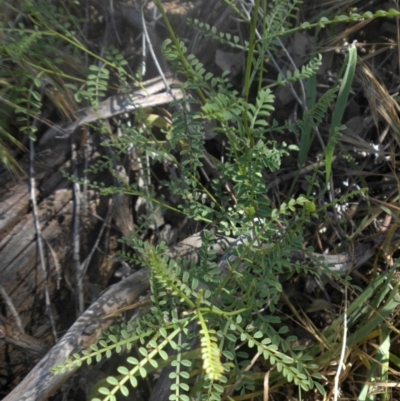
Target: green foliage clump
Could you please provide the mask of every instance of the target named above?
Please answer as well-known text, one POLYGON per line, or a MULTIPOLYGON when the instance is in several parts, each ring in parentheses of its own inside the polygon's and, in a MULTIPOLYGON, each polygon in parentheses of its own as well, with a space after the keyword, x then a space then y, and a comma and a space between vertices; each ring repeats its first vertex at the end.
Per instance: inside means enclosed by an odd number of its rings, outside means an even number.
MULTIPOLYGON (((237 8, 232 1, 226 0, 238 17, 250 25, 250 39, 242 44, 239 37, 223 33, 199 21, 192 22, 203 34, 247 53, 243 91, 233 88, 227 75, 215 76, 193 55, 187 53, 187 45, 176 37, 169 24, 160 0, 156 2, 172 37, 163 43, 163 53, 174 70, 184 75, 185 81, 180 87, 184 95, 182 100, 173 102, 174 112, 161 140, 154 135, 145 113, 138 112, 138 125, 120 123, 121 137, 110 140, 116 159, 131 146, 153 162, 164 162, 174 167, 178 179, 160 182, 163 188, 180 199, 177 209, 173 208, 149 186, 145 191, 137 185, 124 184, 117 188, 106 188, 94 182, 85 184, 104 195, 121 194, 140 196, 155 205, 171 209, 213 229, 203 231, 197 263, 171 258, 162 244, 153 247, 135 235, 127 241, 137 262, 149 269, 152 306, 148 313, 134 322, 115 327, 103 334, 100 342, 56 367, 55 372, 99 361, 122 351, 128 353, 125 365, 118 367, 118 375, 109 378, 100 386, 94 400, 115 400, 118 392, 129 395, 128 383, 133 387, 138 386, 138 379, 166 366, 172 366, 171 400, 188 401, 192 396, 202 400, 218 400, 234 391, 242 396, 262 389, 262 378, 249 370, 257 357, 265 372, 276 366, 270 377, 270 385, 285 382, 293 383, 304 391, 315 389, 324 394, 318 367, 314 362, 315 348, 311 352, 299 344, 289 325, 277 311, 284 284, 295 274, 330 275, 329 270, 293 262, 292 254, 303 250, 303 225, 318 213, 312 196, 300 195, 275 207, 267 195, 264 173, 279 171, 283 157, 293 152, 307 153, 309 143, 301 147, 270 139, 269 133, 291 132, 302 137, 316 129, 339 93, 340 102, 325 156, 328 182, 333 147, 341 129, 342 112, 354 71, 356 52, 352 46, 343 72, 333 87, 305 111, 301 119, 281 125, 271 117, 275 107, 273 88, 314 78, 321 63, 321 57, 317 54, 302 68, 279 75, 271 85, 263 85, 265 55, 276 50, 277 39, 302 29, 321 28, 334 23, 354 21, 375 17, 399 15, 391 11, 374 15, 367 13, 321 20, 313 24, 305 22, 298 27, 292 25, 301 0, 255 0, 255 12, 250 16, 237 8), (227 146, 224 161, 212 160, 205 147, 205 123, 216 122, 215 130, 226 138, 227 146), (236 238, 219 261, 214 249, 222 234, 236 238), (209 158, 218 174, 206 185, 200 172, 205 158, 209 158), (190 103, 197 103, 200 107, 190 109, 190 103), (250 90, 257 87, 256 95, 250 90)), ((17 36, 2 45, 2 54, 21 64, 33 63, 32 48, 39 52, 51 47, 51 41, 66 40, 77 51, 83 51, 75 36, 76 20, 70 26, 62 17, 62 9, 41 10, 29 8, 29 14, 35 23, 33 30, 19 29, 11 31, 17 36)), ((88 102, 95 109, 106 95, 112 70, 118 77, 123 88, 131 77, 125 70, 126 63, 116 49, 108 49, 108 54, 89 67, 87 78, 75 95, 76 102, 88 102)), ((41 102, 40 88, 44 87, 45 66, 38 64, 22 71, 23 83, 9 94, 23 131, 34 138, 35 131, 30 119, 38 118, 41 102)), ((94 172, 114 168, 113 157, 105 157, 90 169, 94 172)), ((151 177, 150 164, 143 167, 145 175, 151 177)))
MULTIPOLYGON (((281 34, 290 27, 288 19, 299 2, 290 3, 289 12, 285 1, 272 4, 275 18, 258 41, 254 38, 244 45, 255 60, 247 65, 245 87, 242 94, 233 88, 227 76, 218 77, 207 71, 202 63, 193 55, 188 55, 186 46, 171 33, 171 39, 164 42, 163 53, 173 68, 186 76, 186 82, 179 88, 184 92, 183 100, 174 102, 176 112, 172 115, 170 128, 165 133, 166 140, 160 147, 160 141, 151 136, 151 129, 123 126, 124 135, 115 145, 121 152, 129 142, 155 160, 168 161, 176 165, 179 179, 162 182, 163 186, 180 198, 179 211, 188 217, 208 224, 220 233, 237 237, 235 245, 228 249, 222 260, 218 261, 212 246, 218 242, 218 237, 210 231, 203 231, 198 264, 168 258, 163 245, 152 247, 137 238, 132 238, 130 243, 141 265, 149 267, 152 305, 149 313, 139 320, 105 334, 98 345, 55 369, 60 370, 101 358, 131 347, 134 342, 140 344, 138 351, 140 358, 128 356, 127 365, 118 368, 119 376, 107 378, 107 383, 98 389, 104 400, 112 400, 119 390, 126 396, 129 392, 127 382, 136 387, 138 377, 143 377, 161 367, 171 365, 174 369, 170 376, 174 383, 171 387, 171 399, 188 400, 191 393, 192 372, 196 372, 198 383, 196 387, 201 399, 218 400, 232 387, 242 395, 256 390, 258 381, 246 369, 255 353, 269 366, 277 366, 273 382, 282 378, 295 384, 305 391, 316 388, 323 392, 317 367, 302 345, 295 345, 297 338, 275 312, 281 296, 283 277, 289 278, 295 272, 317 274, 317 270, 294 263, 291 254, 302 249, 302 226, 317 211, 312 199, 302 196, 290 200, 275 209, 267 197, 263 171, 278 171, 283 156, 297 150, 296 146, 265 139, 267 132, 283 132, 271 118, 274 101, 272 87, 260 87, 254 99, 249 98, 250 89, 262 70, 260 61, 267 50, 273 49, 272 34, 281 34), (223 164, 215 161, 219 174, 206 186, 202 183, 200 171, 206 153, 204 126, 209 121, 218 122, 216 130, 227 137, 226 159, 223 164), (186 106, 193 101, 190 93, 196 93, 201 104, 196 112, 186 106)), ((294 125, 286 124, 293 132, 307 124, 318 125, 330 102, 334 101, 336 90, 332 91, 294 125)), ((278 77, 275 85, 283 85, 316 75, 321 58, 317 56, 299 71, 278 77)), ((139 188, 122 188, 123 193, 139 194, 139 188)), ((221 41, 231 41, 230 35, 219 35, 221 41)), ((167 206, 163 200, 157 199, 158 204, 167 206)), ((110 189, 99 188, 105 195, 110 189)), ((239 43, 233 38, 233 47, 239 43)))

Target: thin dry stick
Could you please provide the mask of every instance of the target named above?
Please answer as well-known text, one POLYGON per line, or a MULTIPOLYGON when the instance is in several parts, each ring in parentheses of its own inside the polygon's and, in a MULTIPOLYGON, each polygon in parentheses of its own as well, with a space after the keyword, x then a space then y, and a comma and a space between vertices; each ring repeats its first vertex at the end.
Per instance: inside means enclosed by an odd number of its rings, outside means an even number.
MULTIPOLYGON (((150 198, 149 188, 151 185, 151 177, 150 172, 151 170, 149 157, 148 155, 144 156, 146 157, 145 167, 141 157, 138 154, 136 157, 138 168, 138 179, 137 184, 140 189, 145 193, 148 198, 150 198)), ((154 210, 153 203, 148 200, 145 200, 147 213, 149 217, 153 216, 152 220, 154 225, 155 230, 159 231, 156 220, 154 217, 154 210)))
MULTIPOLYGON (((232 385, 228 388, 226 390, 224 394, 223 400, 224 400, 231 397, 236 387, 241 381, 242 380, 241 378, 238 380, 232 385)), ((259 354, 258 351, 252 359, 249 365, 248 365, 241 371, 246 372, 250 371, 250 370, 256 362, 260 356, 260 352, 259 354)))
POLYGON ((59 341, 58 340, 53 314, 51 308, 51 302, 49 292, 48 279, 48 275, 43 247, 42 236, 38 215, 38 211, 36 195, 35 190, 36 187, 35 180, 34 163, 35 151, 33 140, 30 138, 29 142, 30 146, 30 165, 29 169, 30 173, 30 193, 32 205, 32 211, 34 219, 34 222, 37 239, 37 243, 40 259, 40 263, 42 270, 44 279, 45 293, 45 298, 46 312, 49 317, 55 342, 59 341))
POLYGON ((112 208, 112 206, 109 201, 109 205, 106 216, 103 221, 101 228, 97 237, 95 243, 92 248, 91 251, 85 260, 82 265, 82 275, 83 277, 86 273, 87 269, 89 265, 94 253, 98 246, 101 238, 105 229, 105 228, 108 224, 112 214, 111 212, 112 208))
POLYGON ((3 286, 0 283, 0 294, 4 302, 7 306, 13 318, 15 325, 24 333, 24 329, 21 320, 17 311, 15 308, 13 303, 11 299, 8 295, 3 286))
MULTIPOLYGON (((127 194, 119 193, 115 193, 112 197, 113 206, 112 204, 113 216, 116 224, 118 228, 125 237, 129 237, 134 230, 134 225, 131 207, 131 197, 127 194)), ((124 167, 121 165, 117 165, 114 157, 112 155, 112 159, 114 164, 115 178, 114 182, 117 187, 129 187, 129 178, 124 167)), ((108 149, 110 154, 113 154, 111 149, 108 149)))
POLYGON ((149 48, 150 53, 154 63, 155 63, 156 68, 162 79, 165 87, 166 88, 166 92, 172 96, 174 100, 176 100, 170 87, 165 76, 165 74, 155 53, 154 50, 144 17, 143 6, 141 9, 141 18, 143 33, 149 48))
MULTIPOLYGON (((396 18, 397 37, 397 48, 398 64, 399 72, 400 70, 400 27, 399 18, 396 18)), ((399 5, 398 0, 395 1, 395 5, 397 12, 399 9, 399 5)))
MULTIPOLYGON (((347 236, 346 232, 342 229, 342 225, 340 223, 340 219, 338 215, 337 207, 333 207, 333 213, 334 219, 336 223, 335 226, 329 219, 329 223, 340 239, 342 240, 347 237, 347 236)), ((329 183, 328 188, 327 188, 330 201, 332 204, 334 203, 336 198, 335 194, 335 190, 333 178, 332 174, 329 179, 329 183)))
POLYGON ((264 386, 263 401, 268 401, 269 399, 269 378, 270 370, 265 374, 264 379, 264 386))
POLYGON ((110 15, 111 23, 119 45, 122 46, 122 41, 119 34, 118 29, 117 31, 115 22, 114 13, 114 4, 113 0, 110 0, 109 4, 110 10, 110 15))
MULTIPOLYGON (((73 242, 73 262, 76 276, 77 294, 78 316, 82 314, 84 310, 83 280, 82 267, 80 260, 80 208, 80 188, 79 184, 75 181, 73 181, 74 205, 73 242)), ((78 180, 77 161, 77 153, 76 144, 72 142, 71 147, 72 153, 71 162, 72 160, 73 177, 78 180)))
MULTIPOLYGON (((145 75, 147 71, 147 65, 146 61, 147 57, 147 39, 145 35, 142 35, 142 53, 141 72, 142 76, 146 76, 145 75)), ((146 22, 144 22, 143 11, 141 11, 142 23, 143 27, 144 26, 143 30, 144 30, 147 28, 145 26, 146 22)), ((152 49, 152 47, 150 44, 150 48, 152 49)), ((148 31, 146 29, 146 34, 147 32, 148 31)))
POLYGON ((335 378, 334 389, 334 401, 338 401, 339 389, 339 385, 340 375, 344 365, 344 360, 346 352, 347 336, 347 283, 345 280, 345 298, 344 313, 343 332, 343 336, 341 353, 338 367, 335 378))
POLYGON ((48 247, 52 256, 54 262, 57 278, 57 288, 59 291, 60 287, 60 283, 62 279, 62 276, 61 272, 62 270, 60 262, 58 258, 57 254, 54 249, 48 241, 44 238, 43 239, 44 241, 48 247))

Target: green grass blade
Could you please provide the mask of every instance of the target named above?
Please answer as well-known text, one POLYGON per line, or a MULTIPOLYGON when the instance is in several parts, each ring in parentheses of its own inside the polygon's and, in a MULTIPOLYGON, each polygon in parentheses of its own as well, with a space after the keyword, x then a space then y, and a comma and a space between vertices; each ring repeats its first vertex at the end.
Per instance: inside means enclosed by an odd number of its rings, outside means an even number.
POLYGON ((325 152, 326 176, 326 183, 328 184, 330 176, 334 152, 338 134, 341 129, 342 131, 342 121, 352 83, 354 78, 357 59, 357 50, 354 42, 349 48, 347 60, 347 65, 339 92, 332 119, 332 122, 329 135, 328 142, 325 152))
MULTIPOLYGON (((381 341, 373 362, 365 380, 366 381, 358 397, 358 401, 372 401, 376 399, 376 394, 375 389, 371 386, 371 382, 387 383, 388 381, 390 349, 390 329, 386 325, 382 325, 381 330, 381 341)), ((380 399, 383 401, 389 400, 388 395, 387 388, 386 388, 380 399)))

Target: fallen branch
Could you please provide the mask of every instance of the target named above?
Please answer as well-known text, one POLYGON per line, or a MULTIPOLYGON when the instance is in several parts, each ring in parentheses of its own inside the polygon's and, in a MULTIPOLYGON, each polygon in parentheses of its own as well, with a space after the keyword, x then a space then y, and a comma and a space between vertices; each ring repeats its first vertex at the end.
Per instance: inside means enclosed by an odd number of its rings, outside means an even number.
MULTIPOLYGON (((64 128, 55 125, 44 134, 40 141, 40 146, 43 146, 48 141, 57 137, 67 138, 79 127, 85 124, 92 123, 101 119, 107 119, 124 113, 146 108, 158 106, 169 103, 173 101, 182 99, 183 95, 182 91, 178 89, 172 89, 170 93, 165 92, 157 93, 165 89, 163 81, 159 77, 143 83, 143 89, 134 90, 132 93, 115 95, 108 98, 101 102, 99 106, 95 109, 91 107, 84 110, 77 119, 76 121, 64 128)), ((171 85, 180 82, 169 75, 167 82, 171 85)))
POLYGON ((99 335, 113 323, 114 319, 113 316, 103 320, 103 316, 110 315, 114 311, 132 303, 149 288, 149 279, 147 269, 142 269, 119 283, 112 286, 102 295, 81 315, 64 336, 40 361, 25 378, 3 401, 44 401, 58 390, 67 379, 72 376, 76 369, 55 375, 49 371, 58 364, 62 363, 74 353, 84 348, 88 348, 92 344, 97 342, 99 335))

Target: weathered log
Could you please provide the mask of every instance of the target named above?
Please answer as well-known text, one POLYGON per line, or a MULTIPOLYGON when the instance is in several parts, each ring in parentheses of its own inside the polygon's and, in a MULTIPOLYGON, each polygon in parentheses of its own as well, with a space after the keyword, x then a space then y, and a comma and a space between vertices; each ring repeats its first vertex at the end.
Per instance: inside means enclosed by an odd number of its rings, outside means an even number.
POLYGON ((35 357, 39 356, 41 357, 47 352, 48 348, 46 345, 39 340, 27 334, 22 331, 14 324, 0 314, 0 338, 6 342, 20 349, 24 352, 35 357))
POLYGON ((0 240, 1 241, 5 238, 17 222, 21 220, 25 215, 28 211, 30 200, 29 185, 25 182, 21 183, 18 183, 10 188, 8 196, 4 197, 0 205, 0 219, 1 223, 0 240))
POLYGON ((71 370, 55 375, 49 371, 55 366, 63 362, 75 352, 96 342, 100 334, 111 325, 114 320, 111 316, 117 311, 127 305, 131 304, 142 294, 147 291, 149 286, 148 273, 147 269, 143 269, 124 280, 112 286, 85 311, 76 321, 64 336, 42 359, 13 391, 2 400, 5 401, 40 401, 45 400, 50 396, 70 377, 71 377, 76 369, 71 370))
MULTIPOLYGON (((22 329, 17 331, 8 315, 0 321, 0 360, 8 362, 0 364, 0 374, 2 383, 17 384, 21 377, 40 354, 39 342, 45 348, 49 348, 52 340, 44 312, 44 292, 45 282, 38 252, 37 234, 35 228, 28 180, 21 182, 5 184, 0 193, 0 281, 22 323, 22 329), (38 329, 46 326, 46 331, 38 329), (24 359, 23 353, 29 357, 24 359)), ((74 322, 74 303, 68 302, 67 306, 63 303, 69 299, 74 288, 75 273, 70 262, 74 209, 72 187, 71 181, 65 178, 61 171, 69 171, 70 140, 58 139, 55 143, 45 145, 54 146, 52 150, 42 147, 36 148, 37 156, 34 163, 36 194, 38 209, 37 215, 40 225, 47 271, 47 282, 51 303, 52 312, 57 318, 57 330, 64 331, 74 322)), ((100 216, 105 215, 107 200, 101 202, 97 193, 91 190, 85 192, 84 208, 79 217, 82 259, 88 254, 93 244, 97 228, 102 224, 100 216)), ((109 276, 103 280, 103 289, 110 276, 113 262, 104 256, 97 256, 96 267, 101 266, 103 271, 97 273, 97 277, 109 276), (104 270, 104 265, 108 269, 108 275, 104 270)), ((93 154, 85 153, 90 164, 100 155, 93 146, 93 154)), ((28 169, 28 160, 23 160, 22 164, 28 169)))
MULTIPOLYGON (((40 262, 37 252, 36 234, 34 228, 32 215, 27 215, 10 233, 11 238, 7 237, 0 245, 0 249, 2 256, 2 265, 0 269, 0 275, 2 283, 18 310, 28 310, 33 303, 33 297, 37 296, 43 289, 43 275, 38 267, 40 262)), ((45 240, 46 263, 49 271, 49 283, 54 291, 56 282, 60 273, 55 270, 58 265, 68 266, 65 260, 69 257, 71 250, 68 244, 72 235, 72 222, 73 214, 72 191, 67 189, 58 189, 52 197, 48 198, 40 205, 39 216, 42 227, 42 235, 45 240), (50 245, 56 254, 57 261, 50 249, 50 245)), ((90 216, 83 214, 81 216, 83 231, 90 232, 95 226, 97 222, 90 221, 90 216)), ((89 238, 82 234, 82 249, 88 249, 89 238)), ((95 197, 89 205, 92 211, 96 208, 98 201, 95 197)))

